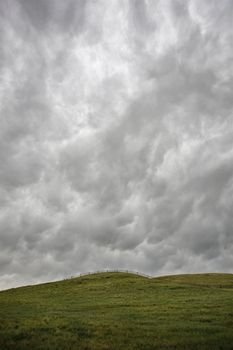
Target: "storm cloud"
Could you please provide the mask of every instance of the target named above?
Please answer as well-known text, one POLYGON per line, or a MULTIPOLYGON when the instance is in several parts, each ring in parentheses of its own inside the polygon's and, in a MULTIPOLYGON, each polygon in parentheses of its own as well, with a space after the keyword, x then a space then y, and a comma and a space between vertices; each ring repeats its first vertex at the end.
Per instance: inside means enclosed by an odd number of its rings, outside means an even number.
POLYGON ((155 275, 192 272, 233 272, 233 66, 233 3, 229 0, 168 0, 164 1, 142 0, 70 0, 66 1, 46 0, 0 0, 0 267, 0 289, 68 277, 86 271, 117 268, 134 270, 155 275))

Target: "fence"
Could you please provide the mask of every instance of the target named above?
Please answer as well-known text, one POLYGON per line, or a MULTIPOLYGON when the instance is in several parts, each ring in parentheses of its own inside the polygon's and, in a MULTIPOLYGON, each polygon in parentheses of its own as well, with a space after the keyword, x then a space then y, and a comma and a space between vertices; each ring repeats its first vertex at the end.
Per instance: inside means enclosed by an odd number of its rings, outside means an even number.
POLYGON ((72 279, 73 278, 84 276, 92 275, 102 273, 125 273, 132 274, 148 278, 153 278, 152 276, 142 273, 141 273, 137 271, 126 270, 116 269, 107 269, 103 270, 91 271, 89 272, 81 273, 75 276, 71 276, 70 278, 72 279))

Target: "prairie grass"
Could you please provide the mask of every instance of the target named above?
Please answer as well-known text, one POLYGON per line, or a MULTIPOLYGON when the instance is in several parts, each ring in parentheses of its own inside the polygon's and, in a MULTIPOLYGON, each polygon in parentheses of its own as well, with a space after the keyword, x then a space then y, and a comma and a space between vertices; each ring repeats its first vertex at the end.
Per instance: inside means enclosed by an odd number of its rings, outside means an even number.
POLYGON ((233 349, 233 274, 208 274, 169 276, 150 279, 132 274, 112 272, 83 276, 63 281, 18 288, 0 292, 0 350, 52 350, 57 349, 72 350, 76 349, 87 350, 135 349, 142 350, 159 349, 202 350, 233 349))

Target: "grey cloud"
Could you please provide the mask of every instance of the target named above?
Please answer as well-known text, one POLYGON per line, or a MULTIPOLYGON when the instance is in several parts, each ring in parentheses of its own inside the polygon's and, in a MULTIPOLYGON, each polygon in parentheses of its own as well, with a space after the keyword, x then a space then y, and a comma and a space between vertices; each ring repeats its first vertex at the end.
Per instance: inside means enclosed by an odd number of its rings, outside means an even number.
POLYGON ((1 288, 62 278, 84 271, 109 268, 132 269, 155 275, 171 273, 218 271, 232 272, 233 261, 232 202, 233 185, 232 98, 232 33, 231 28, 233 9, 231 1, 169 1, 165 2, 143 1, 65 1, 22 0, 18 1, 0 1, 1 74, 0 93, 0 256, 1 288))
POLYGON ((130 13, 132 13, 132 15, 133 23, 136 29, 136 33, 139 35, 147 34, 151 32, 152 33, 155 31, 156 27, 156 22, 149 19, 148 13, 150 10, 148 4, 143 0, 144 1, 137 0, 133 0, 130 4, 131 9, 130 13))
POLYGON ((79 30, 82 30, 83 25, 85 21, 85 8, 88 1, 79 1, 78 6, 76 1, 72 0, 67 1, 64 3, 59 3, 54 0, 47 0, 49 1, 42 0, 38 1, 34 0, 31 1, 27 0, 20 0, 21 10, 25 19, 30 23, 30 25, 40 32, 57 30, 67 32, 73 32, 77 34, 79 30))

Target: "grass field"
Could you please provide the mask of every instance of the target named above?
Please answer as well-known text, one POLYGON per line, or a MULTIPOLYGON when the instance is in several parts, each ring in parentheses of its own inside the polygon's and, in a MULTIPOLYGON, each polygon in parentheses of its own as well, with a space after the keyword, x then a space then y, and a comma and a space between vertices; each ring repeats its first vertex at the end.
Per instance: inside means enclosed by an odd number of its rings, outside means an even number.
POLYGON ((137 349, 141 350, 158 349, 175 349, 200 350, 233 349, 233 274, 211 274, 170 276, 150 279, 132 274, 112 272, 89 275, 58 282, 18 288, 0 292, 0 350, 57 349, 72 350, 137 349))

